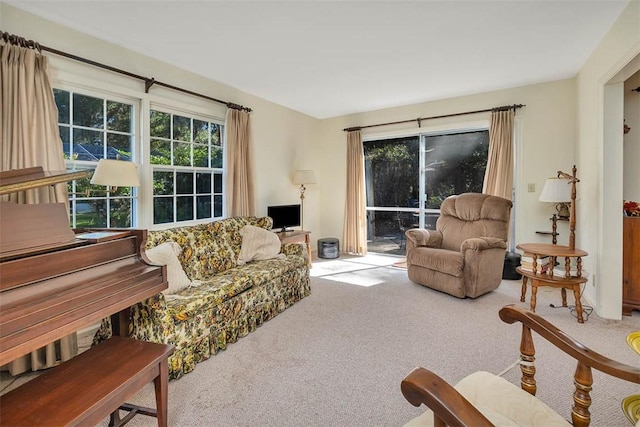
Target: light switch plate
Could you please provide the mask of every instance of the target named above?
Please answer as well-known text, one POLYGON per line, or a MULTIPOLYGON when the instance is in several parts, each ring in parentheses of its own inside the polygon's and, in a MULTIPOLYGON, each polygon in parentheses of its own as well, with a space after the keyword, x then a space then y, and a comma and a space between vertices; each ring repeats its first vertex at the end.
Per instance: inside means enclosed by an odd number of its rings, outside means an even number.
POLYGON ((528 183, 528 192, 535 192, 535 183, 528 183))

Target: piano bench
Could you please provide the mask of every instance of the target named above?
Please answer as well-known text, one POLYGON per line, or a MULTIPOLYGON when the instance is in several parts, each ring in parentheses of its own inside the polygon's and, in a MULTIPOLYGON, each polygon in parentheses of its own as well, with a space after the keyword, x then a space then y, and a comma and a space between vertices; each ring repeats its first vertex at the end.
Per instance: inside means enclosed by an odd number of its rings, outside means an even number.
POLYGON ((96 425, 111 414, 110 425, 121 425, 127 422, 137 413, 157 417, 158 425, 163 427, 167 425, 168 378, 168 358, 173 352, 173 346, 153 343, 115 336, 67 361, 43 373, 34 379, 0 397, 0 425, 7 426, 46 425, 50 426, 85 425, 96 425), (155 385, 156 409, 135 407, 124 403, 131 396, 152 380, 155 385), (130 411, 121 421, 119 417, 119 408, 130 411))

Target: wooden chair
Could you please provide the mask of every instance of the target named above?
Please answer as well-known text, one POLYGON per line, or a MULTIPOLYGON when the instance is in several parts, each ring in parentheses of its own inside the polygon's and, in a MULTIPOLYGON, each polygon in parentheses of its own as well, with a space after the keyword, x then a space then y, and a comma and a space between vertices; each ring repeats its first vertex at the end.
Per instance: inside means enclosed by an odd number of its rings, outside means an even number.
POLYGON ((535 365, 535 350, 531 331, 534 331, 577 361, 574 377, 575 389, 573 396, 574 403, 571 415, 573 426, 585 427, 590 424, 590 394, 593 382, 592 368, 620 379, 640 384, 640 369, 614 361, 585 347, 539 316, 519 306, 507 305, 499 311, 500 318, 507 323, 522 322, 522 335, 520 344, 521 360, 520 366, 522 374, 520 388, 497 376, 486 372, 477 372, 460 381, 455 388, 426 368, 416 368, 402 380, 401 389, 406 399, 415 406, 425 405, 431 410, 406 425, 461 426, 525 425, 534 426, 571 425, 536 397, 535 365))

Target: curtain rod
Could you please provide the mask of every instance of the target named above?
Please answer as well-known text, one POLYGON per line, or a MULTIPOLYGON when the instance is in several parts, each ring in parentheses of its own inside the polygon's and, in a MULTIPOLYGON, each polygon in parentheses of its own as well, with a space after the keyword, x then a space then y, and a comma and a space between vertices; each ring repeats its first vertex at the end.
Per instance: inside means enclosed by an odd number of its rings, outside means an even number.
POLYGON ((496 107, 494 108, 471 111, 428 117, 419 117, 415 119, 411 119, 392 122, 383 123, 368 125, 351 127, 343 129, 343 131, 347 132, 359 130, 367 128, 407 123, 416 121, 419 127, 421 127, 421 122, 426 120, 450 117, 464 115, 480 113, 484 112, 503 111, 512 109, 514 110, 527 106, 523 104, 515 104, 513 105, 496 107))
POLYGON ((149 90, 154 84, 160 86, 191 95, 202 98, 225 105, 229 108, 238 110, 242 110, 248 113, 252 112, 251 108, 205 95, 155 80, 156 79, 146 77, 123 70, 82 57, 42 45, 32 40, 26 40, 25 38, 2 31, 0 31, 2 40, 7 43, 21 46, 22 47, 34 49, 40 51, 45 51, 77 61, 133 78, 141 80, 145 82, 145 93, 149 93, 149 90))

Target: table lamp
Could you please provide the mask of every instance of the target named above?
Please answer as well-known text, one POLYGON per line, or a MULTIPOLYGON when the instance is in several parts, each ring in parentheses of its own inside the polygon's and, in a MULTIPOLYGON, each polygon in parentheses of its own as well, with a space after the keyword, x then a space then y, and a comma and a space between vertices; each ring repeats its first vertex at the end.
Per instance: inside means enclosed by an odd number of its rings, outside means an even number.
POLYGON ((548 178, 539 197, 539 201, 557 203, 556 208, 561 219, 569 220, 569 247, 571 250, 575 249, 575 238, 576 208, 575 204, 576 196, 576 183, 580 181, 576 176, 577 169, 575 165, 572 168, 572 173, 571 175, 561 171, 557 171, 557 178, 548 178), (567 213, 563 212, 568 203, 567 213))
POLYGON ((304 230, 303 222, 304 214, 304 194, 306 190, 305 184, 316 184, 316 179, 315 174, 313 170, 296 170, 294 174, 293 181, 294 185, 300 185, 301 214, 301 230, 304 230))
POLYGON ((119 187, 139 187, 140 183, 136 168, 136 164, 132 162, 119 160, 107 159, 101 159, 98 164, 89 183, 96 185, 103 185, 107 187, 107 192, 114 191, 119 187))
POLYGON ((571 200, 571 182, 563 177, 556 177, 547 179, 541 192, 539 197, 539 201, 546 202, 555 203, 559 218, 563 220, 568 220, 570 216, 569 207, 571 200))

